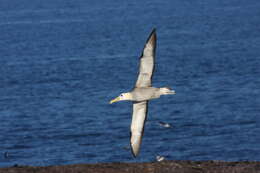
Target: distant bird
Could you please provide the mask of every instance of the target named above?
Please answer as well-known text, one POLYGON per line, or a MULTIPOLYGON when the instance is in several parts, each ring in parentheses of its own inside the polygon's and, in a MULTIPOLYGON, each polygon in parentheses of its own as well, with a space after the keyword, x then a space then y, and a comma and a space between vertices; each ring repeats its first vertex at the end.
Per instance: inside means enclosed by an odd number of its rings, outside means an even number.
POLYGON ((166 128, 170 128, 172 126, 168 123, 165 123, 161 121, 160 120, 159 125, 166 128))
POLYGON ((126 150, 130 150, 130 147, 128 146, 124 146, 123 149, 126 150))
POLYGON ((4 158, 8 159, 9 157, 9 153, 7 152, 4 153, 4 158))
POLYGON ((132 153, 135 158, 138 155, 141 143, 147 111, 147 105, 149 100, 153 99, 158 98, 162 95, 175 94, 175 91, 167 87, 158 88, 152 87, 152 77, 154 69, 154 62, 156 47, 156 33, 155 29, 153 29, 144 47, 140 60, 139 72, 137 80, 135 86, 132 91, 125 93, 119 94, 121 95, 110 101, 110 104, 120 101, 125 100, 133 101, 133 111, 131 127, 131 135, 130 144, 132 153))
POLYGON ((156 160, 159 162, 163 161, 164 159, 165 161, 165 157, 161 156, 156 156, 156 160))

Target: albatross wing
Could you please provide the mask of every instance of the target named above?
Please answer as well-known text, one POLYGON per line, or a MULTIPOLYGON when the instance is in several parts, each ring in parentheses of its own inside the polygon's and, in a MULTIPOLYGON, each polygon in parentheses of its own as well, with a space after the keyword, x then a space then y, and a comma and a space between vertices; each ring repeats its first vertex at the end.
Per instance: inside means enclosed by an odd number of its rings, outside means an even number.
POLYGON ((135 158, 138 155, 142 139, 143 131, 146 117, 147 111, 147 102, 149 101, 143 101, 141 102, 137 102, 133 103, 133 111, 131 127, 131 139, 130 141, 132 152, 135 158))
POLYGON ((140 61, 139 72, 135 87, 147 87, 151 86, 151 83, 154 66, 154 60, 156 48, 156 33, 154 28, 147 40, 147 41, 143 50, 142 56, 140 57, 140 61))

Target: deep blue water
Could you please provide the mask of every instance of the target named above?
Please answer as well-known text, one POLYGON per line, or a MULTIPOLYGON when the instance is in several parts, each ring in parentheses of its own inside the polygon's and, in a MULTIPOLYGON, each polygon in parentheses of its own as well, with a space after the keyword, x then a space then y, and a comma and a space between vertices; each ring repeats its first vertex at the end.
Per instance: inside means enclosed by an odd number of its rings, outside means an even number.
POLYGON ((228 161, 251 160, 260 160, 260 14, 260 1, 235 0, 201 1, 163 0, 133 1, 109 0, 100 1, 82 0, 69 1, 59 0, 34 1, 18 0, 0 0, 0 148, 0 167, 16 165, 58 165, 78 163, 154 161, 156 155, 161 155, 173 160, 223 160, 228 161), (155 73, 153 80, 154 86, 170 86, 178 93, 173 96, 166 96, 150 102, 148 115, 140 156, 134 160, 130 151, 125 149, 129 144, 129 128, 131 120, 132 109, 130 101, 108 105, 109 100, 122 93, 132 89, 136 79, 138 66, 138 58, 149 34, 153 27, 157 27, 158 41, 155 73), (157 123, 161 121, 170 123, 173 128, 163 128, 157 123))

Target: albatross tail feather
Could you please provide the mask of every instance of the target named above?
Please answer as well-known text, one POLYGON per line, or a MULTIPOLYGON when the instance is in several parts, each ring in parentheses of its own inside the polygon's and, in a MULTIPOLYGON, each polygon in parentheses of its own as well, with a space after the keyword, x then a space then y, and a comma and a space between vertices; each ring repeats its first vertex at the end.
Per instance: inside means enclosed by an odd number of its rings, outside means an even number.
POLYGON ((162 87, 164 88, 160 88, 161 95, 167 95, 172 94, 176 94, 175 90, 170 89, 172 88, 166 87, 162 87))

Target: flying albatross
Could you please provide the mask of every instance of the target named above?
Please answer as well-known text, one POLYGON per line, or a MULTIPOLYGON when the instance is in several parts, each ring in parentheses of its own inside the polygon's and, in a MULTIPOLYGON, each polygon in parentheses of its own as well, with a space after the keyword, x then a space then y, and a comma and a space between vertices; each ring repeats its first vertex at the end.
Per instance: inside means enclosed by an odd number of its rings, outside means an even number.
POLYGON ((126 100, 133 101, 133 111, 131 127, 131 136, 130 143, 133 156, 135 157, 138 155, 141 143, 147 111, 147 105, 149 100, 153 99, 158 98, 162 95, 175 94, 175 91, 167 87, 158 88, 152 87, 152 79, 154 68, 154 62, 156 47, 156 32, 154 28, 153 30, 148 38, 143 50, 142 54, 140 58, 139 72, 137 80, 135 86, 132 91, 125 93, 120 94, 119 96, 114 99, 110 101, 110 104, 120 101, 126 100))

